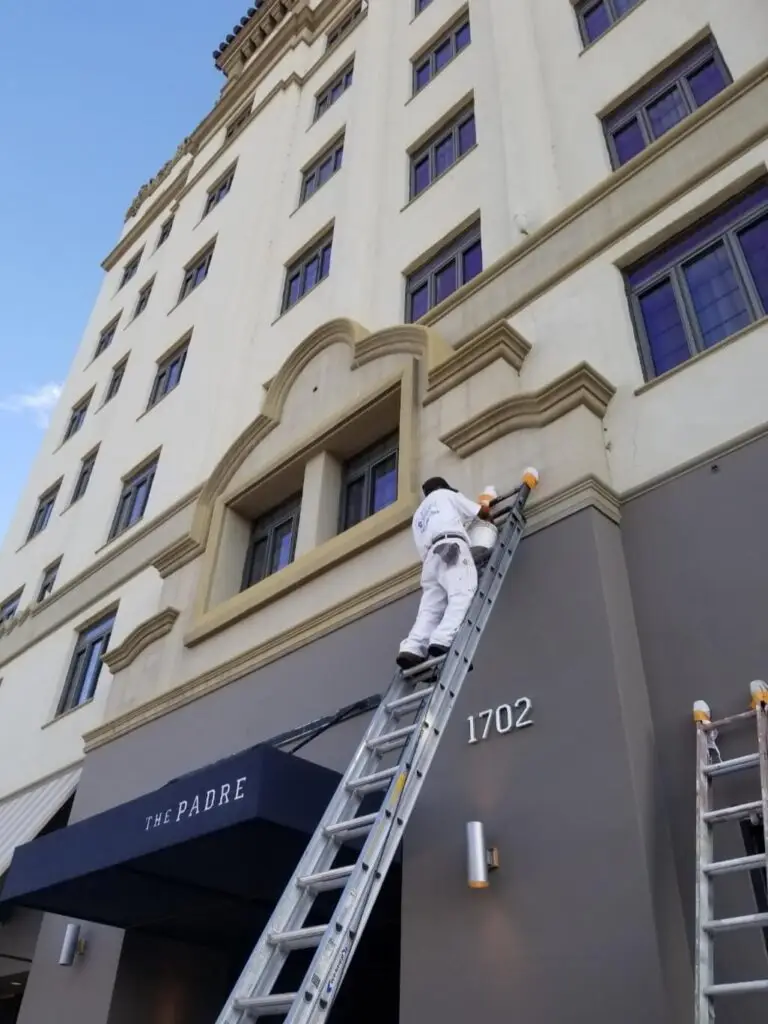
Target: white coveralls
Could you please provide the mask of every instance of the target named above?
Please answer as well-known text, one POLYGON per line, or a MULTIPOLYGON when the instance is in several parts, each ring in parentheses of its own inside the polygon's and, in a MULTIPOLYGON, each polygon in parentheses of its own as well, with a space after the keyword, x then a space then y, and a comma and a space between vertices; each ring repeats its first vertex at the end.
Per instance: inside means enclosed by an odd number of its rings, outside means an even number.
POLYGON ((429 644, 449 648, 467 611, 478 584, 477 570, 472 557, 466 528, 478 516, 481 506, 457 492, 440 488, 432 492, 421 502, 412 520, 413 536, 423 564, 421 578, 422 595, 416 619, 409 635, 400 645, 400 651, 424 657, 429 644))

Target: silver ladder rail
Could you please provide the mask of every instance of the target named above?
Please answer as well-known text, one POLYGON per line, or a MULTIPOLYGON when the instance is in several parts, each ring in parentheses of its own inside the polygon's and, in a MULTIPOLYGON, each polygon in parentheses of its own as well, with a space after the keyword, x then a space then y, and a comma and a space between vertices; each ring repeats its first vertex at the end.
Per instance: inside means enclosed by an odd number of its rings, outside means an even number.
POLYGON ((285 1024, 320 1024, 330 1011, 397 850, 409 818, 461 687, 472 666, 471 662, 525 528, 524 506, 539 477, 535 470, 525 470, 520 487, 494 500, 492 519, 501 524, 497 543, 486 561, 476 593, 449 652, 404 672, 396 672, 318 825, 215 1024, 244 1024, 264 1016, 285 1015, 285 1024), (316 951, 297 992, 273 992, 291 951, 314 947, 316 951), (343 890, 328 923, 309 927, 304 925, 319 892, 343 890), (353 864, 335 867, 337 855, 349 838, 367 836, 353 864), (386 794, 376 813, 359 814, 364 797, 377 791, 386 794), (398 751, 394 765, 384 766, 381 760, 398 751), (401 718, 416 716, 410 724, 400 725, 401 718))
POLYGON ((758 913, 729 918, 715 919, 713 879, 728 874, 765 868, 768 873, 768 683, 756 681, 751 684, 752 710, 716 721, 712 721, 710 709, 704 701, 696 701, 694 708, 697 736, 696 930, 695 963, 695 1024, 714 1024, 717 997, 768 991, 768 979, 715 984, 714 939, 717 934, 747 928, 768 928, 768 913, 758 913), (761 815, 765 849, 765 853, 714 861, 714 826, 723 822, 741 820, 761 815), (724 808, 714 808, 712 796, 713 779, 751 768, 759 768, 760 799, 724 808), (719 730, 751 721, 756 722, 758 752, 722 761, 716 741, 719 730))

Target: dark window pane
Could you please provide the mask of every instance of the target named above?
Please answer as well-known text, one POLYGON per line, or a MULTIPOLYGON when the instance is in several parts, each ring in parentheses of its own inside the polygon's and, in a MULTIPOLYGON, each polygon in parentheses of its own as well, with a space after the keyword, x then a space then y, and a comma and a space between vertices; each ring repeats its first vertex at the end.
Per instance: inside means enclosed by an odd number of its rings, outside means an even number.
POLYGON ((416 14, 421 13, 433 0, 416 0, 416 14))
POLYGON ((439 71, 449 62, 453 55, 453 44, 451 39, 448 39, 434 51, 434 58, 435 72, 439 71))
POLYGON ((372 493, 371 510, 372 514, 394 503, 397 498, 397 456, 393 454, 374 467, 372 473, 372 493))
POLYGON ((327 245, 323 250, 321 256, 321 268, 320 277, 323 279, 328 276, 330 270, 332 247, 331 245, 327 245))
POLYGON ((600 2, 594 7, 590 9, 583 14, 583 22, 586 36, 588 41, 593 41, 603 34, 610 26, 611 19, 605 2, 600 2))
POLYGON ((347 528, 353 526, 361 521, 365 518, 364 497, 365 493, 365 478, 361 477, 347 484, 345 496, 344 525, 347 528))
POLYGON ((348 89, 352 83, 353 77, 353 69, 351 69, 345 74, 344 81, 344 85, 345 89, 348 89))
POLYGON ((739 240, 758 293, 762 301, 764 312, 768 312, 768 214, 761 219, 749 226, 739 233, 739 240))
POLYGON ((343 145, 336 150, 334 157, 334 170, 337 170, 341 168, 343 159, 343 145))
POLYGON ((471 40, 469 23, 467 23, 456 32, 455 39, 456 51, 459 52, 469 44, 471 40))
POLYGON ((744 296, 739 286, 730 257, 724 244, 720 244, 684 266, 684 272, 705 346, 709 346, 736 332, 748 324, 751 318, 744 296))
POLYGON ((429 291, 428 282, 425 283, 412 292, 410 304, 410 320, 415 321, 425 315, 429 308, 429 291))
POLYGON ((300 295, 300 274, 295 274, 289 281, 288 287, 287 304, 289 306, 294 304, 298 299, 300 295))
POLYGON ((647 106, 646 110, 651 126, 654 138, 658 138, 675 125, 685 118, 689 112, 687 104, 680 88, 676 86, 647 106))
POLYGON ((326 158, 320 166, 318 173, 318 180, 320 185, 324 184, 330 177, 333 172, 333 156, 331 155, 326 158))
POLYGON ((459 153, 460 155, 468 151, 476 142, 476 138, 475 119, 473 115, 459 127, 459 153))
POLYGON ((343 91, 343 82, 338 82, 331 88, 330 102, 333 103, 339 98, 343 91))
POLYGON ((435 273, 435 304, 440 302, 455 291, 458 286, 456 260, 454 257, 448 264, 435 273))
POLYGON ((454 141, 453 132, 435 146, 435 174, 438 176, 443 173, 451 166, 455 159, 454 148, 454 141))
POLYGON ((625 163, 645 148, 645 142, 639 122, 637 117, 623 127, 619 129, 613 134, 613 138, 617 157, 620 166, 625 163))
POLYGON ((264 537, 252 544, 249 568, 246 585, 251 585, 259 581, 265 577, 266 573, 266 560, 268 545, 268 538, 264 537))
POLYGON ((289 520, 276 528, 273 537, 273 548, 270 569, 271 574, 287 566, 291 560, 293 532, 293 520, 289 520))
POLYGON ((102 666, 102 653, 107 645, 98 641, 89 646, 86 656, 86 662, 82 676, 82 685, 79 696, 76 702, 79 705, 85 703, 93 697, 102 666))
POLYGON ((463 253, 463 269, 462 284, 469 281, 482 271, 482 251, 481 242, 477 241, 463 253))
POLYGON ((614 0, 614 8, 617 16, 619 17, 628 12, 631 8, 635 6, 638 0, 614 0))
POLYGON ((639 303, 654 369, 657 375, 664 373, 688 359, 690 354, 685 331, 671 281, 666 279, 639 297, 639 303))
POLYGON ((420 66, 416 68, 415 75, 415 88, 417 92, 428 84, 430 77, 430 63, 428 59, 420 66))
POLYGON ((688 76, 688 82, 697 105, 701 106, 724 89, 727 84, 722 69, 714 58, 688 76))
POLYGON ((430 184, 430 162, 428 154, 414 165, 414 176, 413 183, 414 195, 418 194, 430 184))

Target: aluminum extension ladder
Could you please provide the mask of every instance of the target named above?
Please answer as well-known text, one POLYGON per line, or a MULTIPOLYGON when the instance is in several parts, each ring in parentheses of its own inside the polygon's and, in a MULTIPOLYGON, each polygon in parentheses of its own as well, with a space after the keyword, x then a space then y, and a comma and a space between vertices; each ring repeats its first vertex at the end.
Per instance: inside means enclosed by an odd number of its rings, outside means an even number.
POLYGON ((472 667, 471 662, 525 527, 524 506, 539 477, 535 470, 528 469, 518 489, 493 500, 492 520, 500 526, 498 540, 482 571, 478 589, 449 652, 406 671, 397 671, 321 820, 216 1023, 237 1024, 266 1016, 284 1016, 285 1024, 322 1024, 327 1018, 397 849, 465 678, 472 667), (317 949, 297 991, 272 992, 292 951, 313 948, 317 949), (309 927, 305 923, 319 892, 343 890, 328 923, 309 927), (337 856, 350 839, 367 836, 353 864, 334 866, 337 856), (385 793, 381 806, 373 813, 359 814, 364 798, 370 793, 385 793), (413 717, 411 724, 400 725, 404 717, 413 717))
POLYGON ((717 934, 747 928, 768 928, 768 913, 755 913, 737 917, 715 918, 713 883, 717 877, 734 872, 768 870, 768 683, 757 681, 751 684, 752 710, 712 722, 709 706, 701 700, 693 706, 697 732, 696 946, 695 953, 695 1024, 715 1024, 715 1000, 725 996, 768 991, 768 979, 715 984, 714 979, 714 939, 717 934), (765 852, 719 861, 714 860, 714 826, 724 822, 751 820, 755 825, 761 821, 765 852), (714 805, 711 782, 717 777, 756 768, 760 771, 760 798, 746 803, 719 808, 714 805), (758 752, 722 761, 717 744, 718 733, 721 729, 748 722, 756 721, 758 752))

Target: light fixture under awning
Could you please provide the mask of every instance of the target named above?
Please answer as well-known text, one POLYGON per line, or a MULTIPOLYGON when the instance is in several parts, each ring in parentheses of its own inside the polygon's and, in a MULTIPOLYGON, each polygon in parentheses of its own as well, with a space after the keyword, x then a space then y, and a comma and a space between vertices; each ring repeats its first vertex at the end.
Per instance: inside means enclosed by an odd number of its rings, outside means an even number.
POLYGON ((76 789, 83 767, 79 765, 0 802, 0 880, 6 872, 11 862, 15 848, 36 838, 72 795, 76 789))

